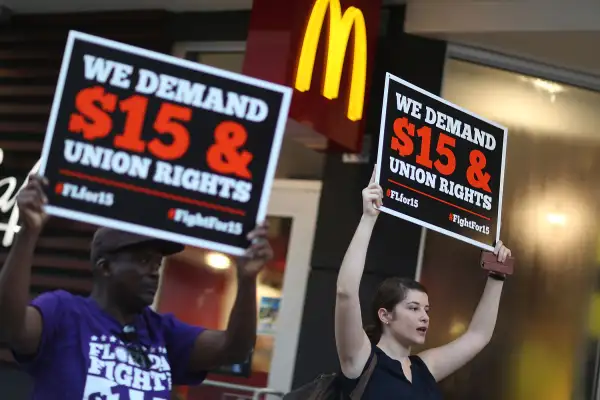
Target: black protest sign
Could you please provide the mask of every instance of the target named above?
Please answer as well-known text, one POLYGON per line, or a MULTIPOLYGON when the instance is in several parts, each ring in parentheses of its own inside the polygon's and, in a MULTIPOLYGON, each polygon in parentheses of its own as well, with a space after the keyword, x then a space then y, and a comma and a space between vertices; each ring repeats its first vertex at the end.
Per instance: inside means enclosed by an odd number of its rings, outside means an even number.
POLYGON ((475 245, 483 249, 492 250, 499 237, 507 132, 505 128, 467 111, 447 101, 392 75, 387 73, 385 85, 378 154, 377 181, 383 188, 384 195, 382 211, 475 245))
POLYGON ((163 239, 240 255, 248 245, 246 234, 264 219, 291 98, 292 89, 195 63, 73 31, 69 35, 42 153, 40 173, 50 179, 47 212, 53 215, 138 233, 163 239))

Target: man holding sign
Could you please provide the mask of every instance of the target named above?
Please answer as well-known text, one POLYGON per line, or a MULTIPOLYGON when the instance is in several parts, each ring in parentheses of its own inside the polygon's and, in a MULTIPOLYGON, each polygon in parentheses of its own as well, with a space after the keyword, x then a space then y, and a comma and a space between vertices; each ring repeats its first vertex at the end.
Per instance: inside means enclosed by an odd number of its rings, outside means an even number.
POLYGON ((272 255, 264 226, 257 227, 247 237, 253 243, 244 256, 238 259, 238 294, 225 331, 212 331, 182 323, 171 315, 160 315, 149 308, 158 286, 159 270, 163 257, 183 250, 183 245, 102 227, 95 234, 91 248, 91 256, 94 284, 91 296, 84 298, 61 291, 48 292, 36 298, 28 306, 31 269, 36 242, 47 217, 43 210, 47 200, 44 192, 45 178, 33 175, 16 199, 22 218, 22 227, 0 273, 0 339, 9 344, 17 360, 35 379, 34 399, 87 400, 165 400, 169 398, 172 385, 199 384, 204 380, 208 371, 217 367, 245 361, 254 345, 256 334, 256 276, 272 255))

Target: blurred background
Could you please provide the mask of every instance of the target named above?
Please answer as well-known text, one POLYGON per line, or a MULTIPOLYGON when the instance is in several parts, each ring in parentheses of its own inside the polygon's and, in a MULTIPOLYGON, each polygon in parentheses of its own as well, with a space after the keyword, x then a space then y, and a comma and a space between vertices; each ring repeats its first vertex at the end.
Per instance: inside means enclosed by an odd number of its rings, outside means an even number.
MULTIPOLYGON (((285 392, 338 367, 333 340, 333 309, 337 270, 360 216, 360 191, 368 181, 376 153, 385 72, 389 72, 508 128, 501 237, 517 258, 516 272, 505 285, 497 328, 491 344, 470 363, 442 383, 445 399, 518 400, 578 400, 599 398, 600 350, 599 209, 600 127, 600 57, 595 50, 600 28, 600 5, 577 0, 511 2, 339 0, 342 10, 354 5, 363 13, 367 29, 365 59, 353 54, 355 41, 364 39, 350 35, 338 98, 328 99, 321 94, 328 36, 328 23, 317 35, 320 44, 309 91, 295 90, 268 211, 275 258, 260 275, 257 295, 258 339, 253 353, 245 363, 213 371, 203 387, 174 389, 180 399, 264 399, 263 392, 285 392), (349 121, 346 114, 353 77, 351 64, 365 61, 367 72, 364 113, 358 121, 349 121)), ((18 228, 14 202, 16 191, 39 157, 67 31, 75 29, 293 87, 300 47, 315 0, 270 0, 75 1, 0 0, 0 262, 4 261, 18 228)), ((366 308, 378 283, 388 276, 401 275, 419 278, 430 290, 431 326, 426 348, 452 340, 466 330, 486 280, 478 265, 480 249, 386 215, 378 221, 369 252, 360 298, 366 308)), ((236 290, 234 257, 192 247, 166 260, 155 306, 159 312, 173 312, 185 322, 216 329, 225 327, 236 290)), ((53 219, 43 233, 35 256, 31 296, 59 288, 83 295, 90 293, 89 242, 95 226, 53 219)), ((0 371, 0 386, 7 399, 26 399, 32 382, 18 370, 9 354, 3 350, 0 371)))

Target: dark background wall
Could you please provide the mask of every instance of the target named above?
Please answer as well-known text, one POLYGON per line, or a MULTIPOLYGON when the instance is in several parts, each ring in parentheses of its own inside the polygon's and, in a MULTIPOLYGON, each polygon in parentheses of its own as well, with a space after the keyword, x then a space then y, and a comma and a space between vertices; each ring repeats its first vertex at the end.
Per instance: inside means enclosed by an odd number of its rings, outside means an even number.
MULTIPOLYGON (((446 51, 446 42, 435 41, 408 35, 403 32, 404 7, 392 7, 382 12, 382 28, 377 53, 371 96, 367 103, 367 133, 370 138, 370 161, 365 164, 344 163, 341 154, 334 153, 327 155, 313 252, 293 381, 293 387, 297 387, 310 381, 323 372, 335 371, 339 369, 334 340, 334 310, 337 275, 341 262, 362 214, 361 191, 368 183, 376 156, 385 73, 389 72, 436 94, 440 94, 446 51)), ((360 294, 364 318, 377 286, 382 280, 390 276, 415 276, 421 230, 418 226, 387 215, 381 215, 376 225, 368 253, 360 294)), ((372 322, 365 318, 366 323, 372 322)))
POLYGON ((2 399, 19 400, 31 399, 32 387, 32 380, 27 374, 18 369, 18 368, 15 364, 8 362, 0 362, 0 395, 2 399))

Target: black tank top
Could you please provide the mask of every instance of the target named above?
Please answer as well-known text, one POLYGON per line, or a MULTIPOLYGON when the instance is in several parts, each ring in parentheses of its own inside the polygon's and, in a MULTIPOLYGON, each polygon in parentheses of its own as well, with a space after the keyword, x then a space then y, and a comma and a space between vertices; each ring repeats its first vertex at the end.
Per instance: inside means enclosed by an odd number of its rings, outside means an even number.
MULTIPOLYGON (((370 379, 362 398, 362 400, 442 400, 442 395, 433 376, 421 358, 415 355, 410 356, 412 375, 412 384, 404 375, 400 362, 389 357, 380 349, 376 346, 372 346, 372 350, 369 362, 376 351, 377 354, 377 364, 370 379)), ((349 379, 343 376, 342 379, 342 387, 346 399, 358 383, 358 379, 349 379)))

